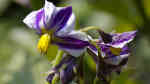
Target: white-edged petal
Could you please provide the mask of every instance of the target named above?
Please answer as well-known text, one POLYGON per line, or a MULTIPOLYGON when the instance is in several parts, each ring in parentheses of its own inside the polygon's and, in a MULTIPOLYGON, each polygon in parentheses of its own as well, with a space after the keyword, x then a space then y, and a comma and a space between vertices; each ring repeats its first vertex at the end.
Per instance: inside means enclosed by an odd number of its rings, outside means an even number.
POLYGON ((122 48, 128 43, 132 41, 134 39, 130 39, 130 40, 122 42, 123 43, 114 44, 110 46, 117 48, 122 48))
POLYGON ((126 32, 122 33, 114 34, 113 38, 114 42, 112 42, 112 46, 116 48, 121 48, 125 46, 125 45, 133 40, 136 35, 136 32, 138 31, 129 31, 131 32, 126 32))
POLYGON ((117 65, 125 58, 126 58, 131 54, 127 53, 129 54, 125 54, 118 56, 117 56, 113 58, 105 59, 104 61, 110 64, 117 65))
MULTIPOLYGON (((84 41, 89 41, 89 37, 91 37, 82 32, 78 31, 73 31, 69 33, 68 32, 67 36, 78 39, 84 41)), ((67 52, 73 56, 77 57, 83 54, 83 51, 84 53, 87 47, 82 48, 84 49, 72 49, 64 48, 60 48, 67 52)))
POLYGON ((51 24, 49 24, 51 20, 53 14, 55 14, 56 8, 54 4, 50 2, 49 2, 46 0, 45 1, 44 9, 45 17, 44 19, 46 24, 49 25, 51 24))
POLYGON ((41 11, 43 10, 41 8, 40 10, 34 11, 28 14, 23 21, 29 28, 36 28, 36 27, 35 23, 37 14, 41 11))
POLYGON ((65 51, 71 55, 75 57, 78 57, 82 55, 86 50, 86 48, 82 49, 73 49, 63 48, 59 48, 65 51))
POLYGON ((73 29, 74 31, 75 21, 75 16, 73 12, 72 14, 67 22, 63 28, 59 31, 57 33, 58 36, 65 36, 69 34, 67 33, 70 33, 73 29))
POLYGON ((66 34, 67 36, 71 37, 84 41, 89 41, 90 38, 91 37, 83 32, 77 31, 71 31, 70 33, 66 34))
POLYGON ((39 29, 39 30, 43 28, 47 28, 45 27, 51 24, 50 23, 53 13, 55 13, 55 11, 56 7, 50 2, 49 2, 46 0, 45 0, 45 4, 44 7, 36 11, 34 11, 28 14, 23 21, 29 28, 39 29))

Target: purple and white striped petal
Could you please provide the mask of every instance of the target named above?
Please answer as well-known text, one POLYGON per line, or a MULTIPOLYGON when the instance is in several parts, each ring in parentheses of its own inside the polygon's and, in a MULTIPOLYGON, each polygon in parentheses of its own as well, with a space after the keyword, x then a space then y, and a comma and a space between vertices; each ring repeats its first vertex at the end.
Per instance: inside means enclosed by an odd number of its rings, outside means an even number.
POLYGON ((44 11, 44 16, 43 21, 45 28, 48 28, 52 22, 54 16, 57 11, 57 9, 56 11, 57 7, 55 7, 53 3, 49 2, 46 0, 45 0, 44 11))
POLYGON ((64 37, 59 37, 61 36, 57 37, 62 41, 58 41, 60 40, 54 42, 54 44, 58 45, 60 48, 61 49, 65 51, 74 56, 80 56, 86 49, 86 48, 89 44, 88 40, 88 36, 86 34, 79 32, 74 31, 68 34, 68 35, 64 37))
POLYGON ((111 51, 110 47, 111 47, 113 46, 104 45, 99 46, 101 47, 101 51, 102 55, 103 56, 105 60, 104 61, 110 64, 118 65, 123 59, 128 57, 130 54, 130 52, 127 46, 125 46, 122 48, 121 49, 121 50, 118 55, 116 55, 111 51))
POLYGON ((97 48, 93 45, 90 44, 88 47, 96 56, 98 56, 98 52, 97 48))
POLYGON ((124 59, 126 58, 131 54, 127 53, 129 54, 125 54, 114 57, 110 58, 104 60, 105 62, 110 64, 117 65, 124 59))
POLYGON ((39 10, 31 12, 30 14, 26 16, 26 17, 23 21, 28 27, 36 29, 38 33, 42 33, 42 28, 44 28, 48 30, 53 29, 53 31, 54 31, 56 35, 63 36, 61 35, 65 36, 68 33, 72 31, 74 28, 75 20, 75 16, 72 12, 72 8, 71 6, 65 7, 56 7, 51 3, 46 0, 45 0, 45 4, 43 8, 39 10))
POLYGON ((73 30, 75 25, 74 26, 75 22, 75 16, 72 12, 72 7, 70 6, 66 7, 57 7, 57 9, 52 21, 50 26, 49 27, 49 28, 53 28, 55 32, 56 35, 60 36, 64 36, 73 30))
POLYGON ((29 15, 27 15, 23 21, 29 28, 33 28, 34 29, 38 31, 36 32, 41 32, 41 30, 40 26, 44 26, 42 25, 42 21, 41 21, 43 17, 44 11, 45 10, 41 9, 39 10, 31 12, 29 15))
POLYGON ((78 65, 75 58, 72 58, 72 60, 71 58, 67 64, 66 63, 67 67, 60 72, 60 76, 61 82, 63 84, 69 84, 74 78, 76 74, 74 71, 75 68, 76 70, 78 65))
POLYGON ((26 17, 23 21, 29 28, 33 28, 37 30, 38 33, 42 33, 42 28, 46 28, 51 24, 52 20, 52 16, 55 14, 56 8, 54 5, 46 0, 45 0, 45 4, 43 8, 39 10, 31 12, 30 14, 26 16, 26 17))
POLYGON ((73 12, 65 23, 63 27, 58 30, 60 31, 57 31, 56 35, 61 36, 65 36, 69 33, 74 30, 75 24, 75 16, 73 12))
POLYGON ((110 47, 112 47, 104 44, 99 44, 99 45, 101 49, 101 54, 103 58, 109 57, 108 58, 110 57, 114 57, 115 55, 111 52, 110 47))
POLYGON ((133 40, 136 35, 136 32, 138 31, 133 31, 129 32, 126 32, 118 34, 112 34, 113 36, 112 40, 113 38, 113 42, 110 43, 110 45, 114 46, 112 47, 121 48, 125 46, 125 45, 133 40))
POLYGON ((63 38, 63 42, 56 42, 54 43, 60 47, 60 49, 61 49, 67 52, 72 55, 77 57, 78 56, 79 56, 85 51, 87 46, 89 45, 88 41, 84 41, 80 40, 70 37, 63 37, 62 40, 63 38))
POLYGON ((73 49, 65 48, 60 46, 60 49, 65 51, 75 57, 78 57, 82 55, 86 50, 86 48, 80 49, 73 49))
MULTIPOLYGON (((105 62, 109 64, 118 65, 123 59, 127 58, 130 54, 129 48, 126 46, 125 45, 122 49, 121 47, 121 50, 117 56, 115 53, 114 54, 112 50, 111 52, 111 47, 113 47, 106 44, 99 43, 98 45, 100 46, 101 51, 101 55, 104 59, 105 62)), ((92 51, 94 53, 98 56, 98 52, 96 48, 97 47, 95 47, 91 45, 89 47, 92 51)), ((114 46, 113 48, 115 49, 114 46)))
POLYGON ((63 58, 62 59, 59 64, 53 67, 54 68, 50 70, 51 72, 46 79, 48 83, 50 83, 51 84, 53 79, 55 75, 58 75, 59 79, 61 82, 61 84, 69 84, 74 78, 77 74, 76 74, 78 70, 79 66, 76 58, 71 55, 64 54, 63 58))

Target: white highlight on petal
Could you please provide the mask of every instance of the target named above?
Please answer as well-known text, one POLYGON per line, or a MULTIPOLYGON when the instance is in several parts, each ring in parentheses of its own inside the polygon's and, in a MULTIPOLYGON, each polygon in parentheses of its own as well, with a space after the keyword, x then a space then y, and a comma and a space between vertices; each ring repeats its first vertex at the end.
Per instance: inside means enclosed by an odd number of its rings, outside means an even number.
POLYGON ((123 43, 120 43, 112 45, 110 46, 117 48, 122 48, 128 43, 132 41, 134 39, 130 39, 130 40, 122 42, 123 43))
POLYGON ((104 61, 110 64, 117 65, 125 58, 126 58, 131 54, 128 54, 130 53, 126 54, 114 57, 114 58, 105 59, 104 61))
POLYGON ((84 32, 77 31, 73 31, 67 34, 66 35, 77 39, 85 41, 89 41, 90 36, 84 33, 84 32))
POLYGON ((39 23, 39 25, 40 29, 44 29, 45 27, 43 20, 44 19, 43 15, 39 23))
MULTIPOLYGON (((88 40, 89 36, 82 32, 78 31, 73 31, 68 34, 66 35, 80 40, 86 41, 90 40, 89 39, 88 40)), ((62 49, 67 52, 73 56, 78 57, 83 54, 83 51, 84 53, 87 47, 86 47, 82 49, 73 49, 61 48, 62 49)))
POLYGON ((70 33, 73 29, 74 31, 75 21, 75 16, 73 12, 72 14, 64 27, 65 28, 63 28, 59 31, 57 33, 58 36, 65 36, 69 34, 67 33, 70 33))
POLYGON ((53 14, 54 12, 55 14, 55 11, 56 7, 50 2, 49 2, 46 0, 45 0, 45 4, 44 7, 38 10, 32 12, 27 15, 23 21, 29 28, 33 28, 36 29, 37 28, 36 23, 36 21, 37 17, 36 17, 39 12, 43 11, 44 8, 44 12, 41 19, 40 20, 39 24, 38 24, 40 28, 45 28, 44 22, 45 20, 45 24, 50 25, 51 18, 53 14))
POLYGON ((89 49, 97 56, 98 56, 98 51, 96 50, 94 50, 88 46, 89 49))
POLYGON ((29 28, 36 28, 35 24, 36 18, 37 13, 43 10, 41 8, 40 10, 34 11, 28 14, 23 21, 29 28))
POLYGON ((82 49, 73 49, 61 48, 63 50, 75 57, 78 57, 82 55, 86 50, 86 48, 82 49))
POLYGON ((138 31, 124 32, 125 33, 119 34, 113 37, 114 42, 116 40, 119 38, 119 39, 125 39, 126 38, 126 39, 130 39, 119 43, 116 42, 115 44, 112 44, 112 45, 110 44, 112 47, 115 47, 115 48, 123 48, 127 43, 131 42, 134 38, 136 36, 134 35, 138 31), (122 35, 123 35, 122 37, 118 37, 122 35), (123 34, 127 34, 127 35, 123 35, 123 34), (131 37, 130 37, 131 36, 131 37), (130 38, 129 37, 130 37, 130 38))
POLYGON ((45 18, 44 19, 47 25, 48 23, 50 26, 50 22, 53 14, 55 13, 56 9, 55 5, 53 3, 49 2, 46 0, 45 1, 44 10, 45 14, 45 18))

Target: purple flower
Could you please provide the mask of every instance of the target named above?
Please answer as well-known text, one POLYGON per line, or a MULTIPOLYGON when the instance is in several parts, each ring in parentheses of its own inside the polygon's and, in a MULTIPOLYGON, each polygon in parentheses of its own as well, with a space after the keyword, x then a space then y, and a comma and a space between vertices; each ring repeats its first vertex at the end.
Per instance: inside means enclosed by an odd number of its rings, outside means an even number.
POLYGON ((63 7, 56 7, 51 3, 46 0, 45 0, 45 4, 44 7, 38 10, 32 12, 28 15, 26 17, 23 21, 28 27, 34 29, 40 36, 41 37, 38 43, 38 50, 42 53, 46 53, 50 45, 50 44, 54 44, 59 46, 59 48, 74 56, 80 56, 85 49, 88 44, 89 46, 87 35, 84 33, 79 32, 74 30, 75 22, 75 16, 73 12, 72 13, 72 8, 71 6, 63 7))
MULTIPOLYGON (((104 32, 100 30, 99 31, 99 32, 101 36, 101 37, 97 43, 97 44, 100 48, 102 58, 104 58, 104 61, 109 64, 118 65, 122 60, 126 58, 130 55, 130 51, 127 44, 133 40, 136 35, 136 31, 133 31, 121 33, 109 34, 104 32)), ((93 50, 93 51, 97 56, 98 54, 96 47, 95 49, 94 46, 90 46, 90 49, 93 50)))
POLYGON ((116 72, 116 73, 120 74, 120 71, 121 73, 123 67, 124 67, 125 64, 126 66, 128 59, 129 54, 130 56, 130 51, 127 44, 133 40, 136 34, 136 31, 126 32, 122 33, 110 34, 104 32, 100 30, 98 30, 101 37, 97 42, 96 40, 96 44, 90 45, 88 49, 87 50, 88 52, 93 58, 96 63, 96 76, 101 79, 104 83, 109 84, 110 84, 110 80, 107 79, 110 77, 110 76, 112 72, 116 72))
POLYGON ((77 62, 77 58, 74 57, 70 55, 66 55, 68 56, 64 57, 58 65, 54 67, 53 68, 50 72, 52 72, 48 75, 47 80, 47 82, 50 84, 52 83, 52 79, 53 80, 55 75, 57 75, 59 80, 60 80, 62 84, 69 84, 74 78, 77 74, 77 71, 79 67, 77 66, 79 66, 77 62))

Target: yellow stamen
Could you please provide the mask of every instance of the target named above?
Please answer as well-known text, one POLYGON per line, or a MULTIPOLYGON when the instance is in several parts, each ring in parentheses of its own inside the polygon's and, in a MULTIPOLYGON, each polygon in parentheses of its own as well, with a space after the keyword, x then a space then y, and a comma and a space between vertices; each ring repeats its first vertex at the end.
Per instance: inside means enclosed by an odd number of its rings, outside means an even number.
POLYGON ((48 33, 44 34, 41 36, 37 46, 38 50, 42 53, 47 53, 48 48, 51 41, 51 38, 50 34, 46 34, 48 33))
POLYGON ((120 55, 120 52, 123 50, 120 48, 116 48, 110 47, 110 51, 115 55, 120 55))

